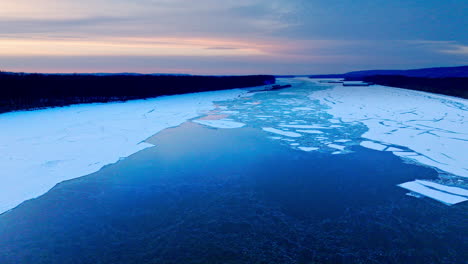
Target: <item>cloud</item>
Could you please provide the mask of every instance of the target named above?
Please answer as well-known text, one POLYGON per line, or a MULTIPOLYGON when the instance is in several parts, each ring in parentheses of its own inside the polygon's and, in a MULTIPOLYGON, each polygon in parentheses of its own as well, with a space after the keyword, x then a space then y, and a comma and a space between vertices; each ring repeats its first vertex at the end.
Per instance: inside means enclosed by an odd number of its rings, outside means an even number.
MULTIPOLYGON (((163 58, 169 69, 188 69, 180 58, 197 58, 200 62, 211 66, 213 71, 227 71, 236 65, 243 71, 250 68, 244 65, 253 65, 279 73, 286 72, 329 71, 322 65, 334 65, 335 71, 371 68, 406 68, 441 65, 452 65, 465 62, 468 39, 468 31, 461 26, 468 23, 463 1, 451 0, 402 1, 362 0, 358 2, 337 0, 206 0, 80 0, 17 0, 1 2, 0 7, 0 56, 10 60, 2 60, 2 66, 13 66, 14 58, 22 58, 25 68, 41 57, 70 58, 70 62, 83 63, 78 57, 92 57, 94 61, 110 62, 109 57, 134 58, 148 57, 163 58), (171 57, 178 62, 173 65, 169 62, 171 57), (223 58, 230 63, 222 63, 219 58, 223 58)), ((132 71, 132 65, 138 65, 138 71, 143 69, 140 64, 122 62, 121 65, 129 67, 126 71, 132 71)), ((192 63, 190 67, 203 68, 201 64, 192 63)), ((70 69, 84 69, 79 65, 71 65, 70 69)), ((115 65, 108 64, 110 71, 115 65)), ((90 68, 94 64, 84 63, 90 68)))
POLYGON ((463 55, 468 56, 468 45, 450 45, 452 46, 447 49, 441 50, 441 52, 442 52, 450 54, 463 55))
POLYGON ((239 48, 231 47, 208 47, 205 49, 214 50, 235 50, 239 48))
POLYGON ((431 40, 416 40, 412 41, 407 41, 410 45, 415 45, 423 49, 430 50, 436 52, 445 54, 462 55, 468 55, 468 45, 461 43, 457 41, 432 40, 431 40))
POLYGON ((37 37, 39 38, 18 39, 0 38, 0 55, 3 56, 172 56, 230 56, 261 55, 266 53, 261 46, 254 43, 218 39, 200 38, 134 38, 130 37, 122 38, 111 37, 80 39, 57 38, 37 37))

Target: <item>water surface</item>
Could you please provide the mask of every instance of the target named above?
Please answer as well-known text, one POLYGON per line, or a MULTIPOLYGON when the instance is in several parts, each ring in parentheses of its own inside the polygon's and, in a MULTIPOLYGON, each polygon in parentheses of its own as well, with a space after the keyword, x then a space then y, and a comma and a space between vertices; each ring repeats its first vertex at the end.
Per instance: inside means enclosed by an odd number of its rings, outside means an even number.
POLYGON ((449 263, 467 263, 467 207, 465 203, 450 207, 429 199, 418 199, 405 195, 406 191, 395 185, 408 180, 437 178, 437 172, 432 169, 405 163, 391 153, 375 151, 354 145, 352 154, 332 155, 328 153, 299 151, 269 139, 259 128, 213 129, 190 123, 163 131, 149 140, 157 146, 137 153, 94 174, 62 183, 40 198, 26 202, 17 208, 0 216, 0 263, 449 263))

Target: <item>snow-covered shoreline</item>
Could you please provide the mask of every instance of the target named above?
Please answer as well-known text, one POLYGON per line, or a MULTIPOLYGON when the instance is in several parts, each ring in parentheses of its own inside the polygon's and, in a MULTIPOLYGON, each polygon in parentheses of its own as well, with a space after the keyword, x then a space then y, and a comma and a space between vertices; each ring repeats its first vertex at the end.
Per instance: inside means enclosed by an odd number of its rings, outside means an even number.
POLYGON ((229 100, 245 94, 246 90, 235 89, 228 90, 159 97, 152 99, 113 103, 76 105, 32 111, 23 111, 0 114, 0 168, 2 169, 0 177, 0 214, 17 206, 23 201, 37 197, 45 193, 60 182, 94 173, 106 165, 114 163, 152 145, 143 141, 162 130, 179 125, 191 119, 198 117, 215 108, 214 101, 229 100))

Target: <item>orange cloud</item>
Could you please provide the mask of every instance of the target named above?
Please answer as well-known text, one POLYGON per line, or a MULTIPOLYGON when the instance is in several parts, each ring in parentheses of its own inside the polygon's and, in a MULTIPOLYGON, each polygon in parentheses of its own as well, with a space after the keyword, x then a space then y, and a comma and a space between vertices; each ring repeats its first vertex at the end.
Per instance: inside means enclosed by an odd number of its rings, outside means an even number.
POLYGON ((126 38, 75 39, 25 38, 6 38, 0 39, 0 55, 3 56, 228 56, 251 55, 265 55, 267 46, 248 42, 201 38, 134 38, 130 37, 126 38))

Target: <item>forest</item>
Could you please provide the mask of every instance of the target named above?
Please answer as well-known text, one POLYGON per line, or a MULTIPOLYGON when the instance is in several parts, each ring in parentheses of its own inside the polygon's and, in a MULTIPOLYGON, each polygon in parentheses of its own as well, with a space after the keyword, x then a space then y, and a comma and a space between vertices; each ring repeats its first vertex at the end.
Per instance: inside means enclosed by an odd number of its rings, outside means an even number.
MULTIPOLYGON (((396 87, 408 89, 428 92, 459 97, 468 99, 468 78, 464 77, 431 78, 413 77, 394 75, 376 75, 374 76, 369 76, 357 79, 376 84, 380 85, 396 87)), ((357 78, 345 78, 351 80, 355 79, 357 78)))
POLYGON ((115 74, 104 75, 82 74, 40 74, 18 73, 0 72, 0 113, 17 110, 33 109, 56 106, 64 106, 74 104, 99 102, 122 101, 155 97, 165 95, 169 95, 249 87, 266 85, 275 83, 275 77, 267 75, 235 76, 207 76, 173 75, 115 74))

